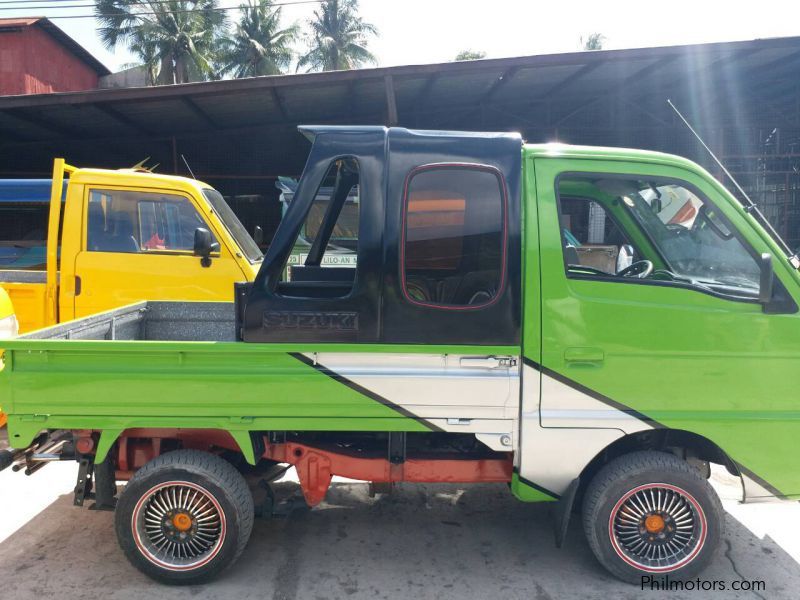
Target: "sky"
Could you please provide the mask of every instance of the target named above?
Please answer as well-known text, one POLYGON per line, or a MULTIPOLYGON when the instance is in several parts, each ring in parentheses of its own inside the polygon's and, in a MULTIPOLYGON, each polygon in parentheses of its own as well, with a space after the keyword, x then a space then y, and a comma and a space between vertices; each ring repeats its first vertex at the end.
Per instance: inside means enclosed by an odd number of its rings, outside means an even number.
MULTIPOLYGON (((458 52, 467 49, 484 51, 491 58, 576 51, 581 49, 581 38, 597 31, 605 36, 604 49, 614 49, 739 40, 800 35, 800 2, 796 0, 672 0, 665 2, 642 0, 608 0, 604 2, 581 0, 540 1, 530 0, 361 0, 361 15, 377 27, 381 34, 369 44, 381 66, 451 61, 458 52)), ((113 51, 105 49, 95 34, 94 19, 53 19, 57 24, 113 71, 135 61, 122 46, 113 51)), ((0 17, 88 15, 92 12, 92 0, 24 0, 14 3, 4 0, 0 5, 0 17), (87 6, 76 8, 48 8, 57 4, 87 6)), ((297 22, 301 25, 311 17, 316 5, 305 4, 283 7, 285 23, 297 22)), ((222 0, 222 6, 239 6, 241 0, 222 0)), ((230 21, 237 19, 238 11, 227 11, 230 21)))

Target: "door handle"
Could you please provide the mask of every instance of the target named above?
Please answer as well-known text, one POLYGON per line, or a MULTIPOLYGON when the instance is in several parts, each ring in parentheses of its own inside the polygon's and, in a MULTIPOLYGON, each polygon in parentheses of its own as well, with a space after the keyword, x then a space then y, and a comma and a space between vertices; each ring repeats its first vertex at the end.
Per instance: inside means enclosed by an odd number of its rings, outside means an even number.
POLYGON ((487 356, 483 357, 461 357, 459 363, 462 367, 474 368, 495 369, 513 367, 516 363, 516 359, 509 356, 487 356))
POLYGON ((602 349, 593 347, 571 347, 564 350, 564 360, 568 365, 577 366, 600 366, 604 360, 604 352, 602 349))

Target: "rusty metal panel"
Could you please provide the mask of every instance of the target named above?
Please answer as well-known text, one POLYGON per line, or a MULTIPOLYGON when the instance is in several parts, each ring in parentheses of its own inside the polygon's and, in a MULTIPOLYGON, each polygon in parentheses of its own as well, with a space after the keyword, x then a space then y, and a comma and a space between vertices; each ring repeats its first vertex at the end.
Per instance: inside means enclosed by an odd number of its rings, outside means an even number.
POLYGON ((4 30, 0 30, 0 95, 40 94, 45 93, 91 90, 97 88, 98 78, 97 72, 65 48, 45 31, 34 25, 4 30))

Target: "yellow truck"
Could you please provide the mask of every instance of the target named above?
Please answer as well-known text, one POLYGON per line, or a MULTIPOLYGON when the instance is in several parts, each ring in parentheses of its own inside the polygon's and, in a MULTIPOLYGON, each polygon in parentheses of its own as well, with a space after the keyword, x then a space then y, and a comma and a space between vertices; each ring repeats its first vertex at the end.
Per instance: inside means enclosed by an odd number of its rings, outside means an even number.
MULTIPOLYGON (((55 159, 52 181, 0 180, 0 224, 3 228, 0 244, 0 339, 144 300, 233 301, 233 282, 253 281, 262 260, 262 252, 218 191, 203 182, 182 177, 157 174, 136 168, 116 170, 80 169, 55 159), (49 189, 49 200, 36 193, 44 183, 49 189)), ((0 428, 7 418, 0 408, 0 428)))
MULTIPOLYGON (((0 245, 0 286, 9 294, 21 333, 143 300, 165 300, 232 301, 232 283, 253 280, 263 258, 260 249, 219 193, 210 186, 194 179, 153 173, 140 169, 105 170, 77 168, 55 159, 46 219, 37 230, 34 223, 16 234, 23 239, 12 239, 15 231, 8 231, 0 245)), ((0 207, 13 217, 3 216, 8 226, 13 226, 15 215, 21 215, 17 221, 25 220, 22 207, 27 206, 30 218, 31 197, 26 197, 24 183, 17 180, 0 207)))

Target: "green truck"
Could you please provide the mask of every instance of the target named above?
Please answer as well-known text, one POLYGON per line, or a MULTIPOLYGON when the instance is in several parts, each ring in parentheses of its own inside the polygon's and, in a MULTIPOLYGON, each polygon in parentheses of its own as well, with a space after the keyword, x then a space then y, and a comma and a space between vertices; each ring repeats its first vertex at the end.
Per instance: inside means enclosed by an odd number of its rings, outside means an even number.
POLYGON ((684 158, 637 150, 525 144, 517 134, 409 131, 398 127, 301 127, 313 143, 303 176, 254 282, 237 284, 230 303, 144 302, 5 340, 5 364, 0 381, 11 446, 0 460, 30 474, 54 459, 79 461, 75 503, 115 509, 116 534, 127 557, 140 570, 160 581, 185 584, 209 579, 236 560, 248 541, 256 508, 245 476, 271 481, 289 465, 295 467, 306 503, 320 504, 334 475, 373 482, 379 490, 398 482, 502 482, 521 501, 553 503, 557 544, 577 511, 592 550, 605 569, 629 582, 654 573, 689 578, 710 562, 720 543, 724 521, 720 501, 708 482, 712 462, 741 479, 743 500, 800 495, 800 472, 795 462, 800 421, 796 375, 800 357, 800 264, 750 205, 744 206, 705 170, 684 158), (343 268, 324 260, 348 197, 359 197, 356 241, 357 264, 343 268), (285 268, 311 217, 315 222, 304 263, 285 268), (128 481, 118 495, 116 481, 128 481))

